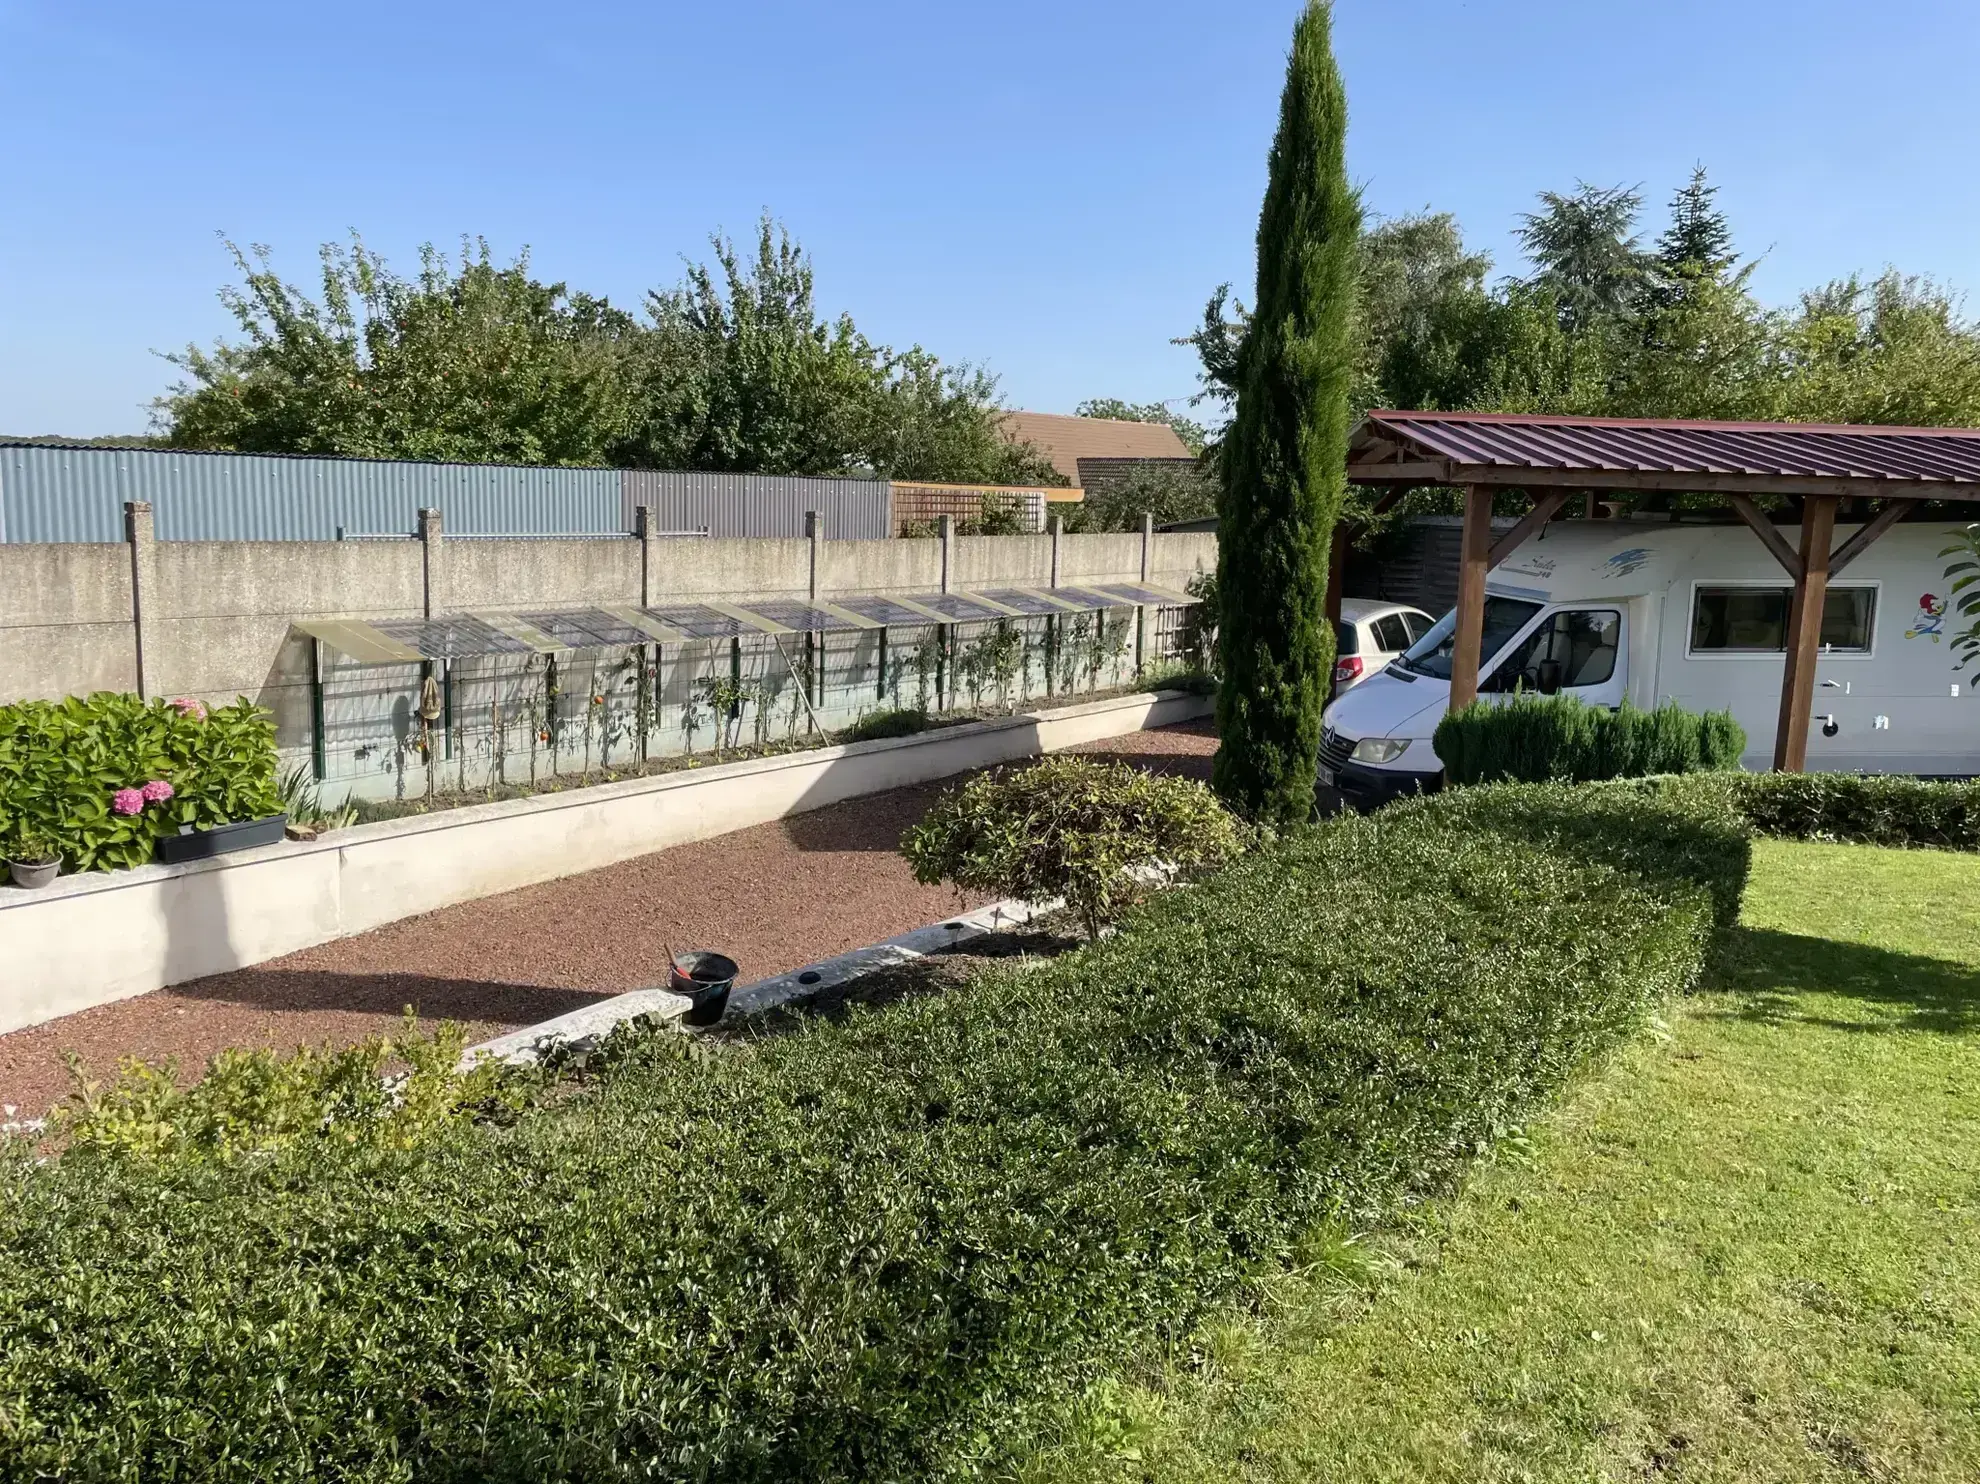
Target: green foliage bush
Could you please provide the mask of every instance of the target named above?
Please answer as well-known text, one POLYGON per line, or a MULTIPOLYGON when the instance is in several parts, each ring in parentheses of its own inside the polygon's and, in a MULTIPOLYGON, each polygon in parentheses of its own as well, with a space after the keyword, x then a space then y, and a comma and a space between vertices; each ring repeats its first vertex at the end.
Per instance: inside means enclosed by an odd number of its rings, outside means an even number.
POLYGON ((107 1086, 87 1079, 73 1053, 69 1062, 75 1091, 55 1113, 54 1125, 72 1150, 109 1150, 155 1160, 234 1160, 316 1141, 410 1149, 464 1112, 516 1107, 523 1088, 509 1068, 488 1061, 463 1070, 464 1027, 444 1022, 431 1037, 420 1033, 409 1009, 404 1031, 395 1037, 373 1036, 341 1050, 303 1047, 285 1055, 268 1048, 221 1050, 191 1086, 181 1086, 175 1065, 125 1058, 107 1086))
POLYGON ((192 701, 144 700, 135 695, 104 692, 57 701, 25 701, 0 707, 0 837, 32 832, 52 844, 70 870, 130 868, 150 861, 156 840, 185 826, 204 828, 281 813, 274 731, 267 713, 245 698, 210 710, 192 701), (147 798, 136 812, 118 812, 116 795, 148 786, 165 797, 147 798))
POLYGON ((1092 933, 1145 893, 1149 872, 1169 867, 1186 873, 1225 863, 1242 849, 1243 829, 1206 787, 1192 780, 1154 775, 1126 764, 1062 756, 1020 768, 982 773, 947 791, 903 838, 901 848, 919 880, 1035 900, 1063 897, 1092 933))
POLYGON ((1499 786, 1463 789, 1396 803, 1382 813, 1384 818, 1408 819, 1419 812, 1478 836, 1497 836, 1517 845, 1535 845, 1621 873, 1644 890, 1678 904, 1699 890, 1711 901, 1714 926, 1727 929, 1736 923, 1751 860, 1751 829, 1713 790, 1674 790, 1668 785, 1693 782, 1734 783, 1754 775, 1700 774, 1681 779, 1629 780, 1594 788, 1499 786))
POLYGON ((1635 789, 1504 788, 1467 791, 1299 833, 1133 912, 1118 933, 1044 969, 991 971, 964 990, 717 1050, 670 1035, 644 1039, 605 1080, 503 1126, 457 1121, 410 1150, 316 1139, 260 1159, 155 1162, 83 1147, 51 1163, 0 1153, 0 1473, 12 1477, 404 1480, 869 1480, 983 1475, 1101 1372, 1144 1347, 1178 1343, 1251 1277, 1293 1257, 1317 1221, 1369 1222, 1434 1187, 1698 972, 1713 916, 1704 878, 1724 871, 1739 838, 1720 811, 1635 789))
POLYGON ((1433 741, 1450 783, 1586 781, 1737 768, 1746 743, 1745 733, 1728 711, 1698 715, 1669 702, 1647 712, 1625 703, 1618 711, 1590 705, 1573 697, 1518 693, 1502 702, 1479 702, 1443 717, 1433 741))
POLYGON ((1830 773, 1766 773, 1660 780, 1665 791, 1711 802, 1744 818, 1758 833, 1781 838, 1980 851, 1980 783, 1931 781, 1908 777, 1830 773))
POLYGON ((930 713, 923 707, 883 708, 863 714, 838 734, 837 741, 851 742, 909 736, 927 730, 930 725, 930 713))

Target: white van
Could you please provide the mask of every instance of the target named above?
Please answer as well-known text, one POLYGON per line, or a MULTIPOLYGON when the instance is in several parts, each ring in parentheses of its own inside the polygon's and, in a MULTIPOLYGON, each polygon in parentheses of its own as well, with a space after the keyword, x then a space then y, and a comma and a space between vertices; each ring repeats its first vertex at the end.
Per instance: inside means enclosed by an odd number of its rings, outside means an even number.
MULTIPOLYGON (((1515 552, 1487 580, 1479 690, 1487 702, 1519 689, 1572 695, 1596 705, 1651 707, 1670 699, 1694 711, 1729 709, 1747 732, 1746 767, 1770 767, 1783 671, 1789 580, 1751 531, 1740 525, 1686 526, 1623 520, 1556 522, 1515 552)), ((1969 777, 1980 772, 1980 706, 1950 642, 1959 625, 1951 609, 1946 548, 1960 539, 1962 523, 1900 523, 1830 582, 1807 757, 1809 769, 1969 777)), ((1448 614, 1402 656, 1333 703, 1325 713, 1320 783, 1357 808, 1441 786, 1443 768, 1430 739, 1448 707, 1453 614, 1448 614)), ((1837 526, 1837 547, 1855 528, 1837 526)))

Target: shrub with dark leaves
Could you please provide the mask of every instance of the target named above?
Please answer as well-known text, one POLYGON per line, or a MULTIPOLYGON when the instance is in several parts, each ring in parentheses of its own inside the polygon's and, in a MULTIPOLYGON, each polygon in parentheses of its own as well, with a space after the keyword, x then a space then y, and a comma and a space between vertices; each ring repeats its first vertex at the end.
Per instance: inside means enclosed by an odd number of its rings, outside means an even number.
POLYGON ((1499 701, 1481 701, 1445 716, 1436 729, 1434 745, 1450 783, 1533 782, 1578 782, 1737 768, 1747 736, 1728 712, 1692 713, 1670 702, 1645 712, 1626 703, 1614 711, 1568 696, 1519 693, 1499 701))

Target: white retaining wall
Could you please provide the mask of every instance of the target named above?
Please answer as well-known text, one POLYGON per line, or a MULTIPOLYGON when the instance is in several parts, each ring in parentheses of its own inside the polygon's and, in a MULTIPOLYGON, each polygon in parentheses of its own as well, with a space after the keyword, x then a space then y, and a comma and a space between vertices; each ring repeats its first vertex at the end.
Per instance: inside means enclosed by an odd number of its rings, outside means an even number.
POLYGON ((0 887, 0 1034, 184 981, 251 965, 409 916, 583 871, 876 792, 1208 714, 1206 698, 1169 692, 1118 698, 927 733, 702 768, 521 800, 479 805, 344 830, 315 842, 286 842, 207 861, 69 876, 39 893, 0 887))

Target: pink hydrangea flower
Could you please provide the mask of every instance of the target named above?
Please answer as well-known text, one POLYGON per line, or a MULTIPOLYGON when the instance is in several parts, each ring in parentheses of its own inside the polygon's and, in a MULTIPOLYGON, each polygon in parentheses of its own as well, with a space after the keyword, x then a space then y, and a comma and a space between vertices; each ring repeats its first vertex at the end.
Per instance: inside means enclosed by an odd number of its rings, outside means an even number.
POLYGON ((145 803, 145 797, 140 789, 127 787, 116 791, 113 795, 111 803, 114 812, 121 815, 135 815, 141 811, 145 803))
POLYGON ((143 785, 140 791, 146 803, 162 802, 173 797, 174 789, 169 781, 160 779, 150 781, 143 785))
POLYGON ((193 698, 182 697, 171 700, 170 704, 184 716, 189 716, 203 721, 207 715, 207 709, 203 702, 193 698))

